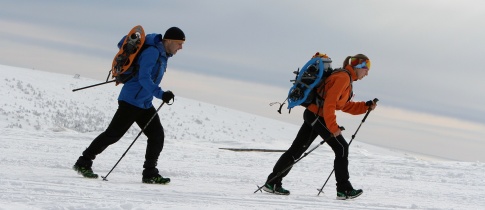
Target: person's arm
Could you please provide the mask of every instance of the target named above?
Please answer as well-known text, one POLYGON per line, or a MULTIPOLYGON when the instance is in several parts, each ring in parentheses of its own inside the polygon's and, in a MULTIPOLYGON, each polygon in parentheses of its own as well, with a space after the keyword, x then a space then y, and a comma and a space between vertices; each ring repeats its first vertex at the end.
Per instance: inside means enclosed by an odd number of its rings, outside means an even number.
MULTIPOLYGON (((163 90, 158 85, 154 83, 153 79, 151 74, 153 69, 160 69, 157 62, 159 54, 158 50, 154 47, 150 47, 141 52, 139 60, 139 66, 138 79, 141 86, 155 97, 162 100, 163 90)), ((161 70, 160 74, 163 74, 165 71, 161 70)))

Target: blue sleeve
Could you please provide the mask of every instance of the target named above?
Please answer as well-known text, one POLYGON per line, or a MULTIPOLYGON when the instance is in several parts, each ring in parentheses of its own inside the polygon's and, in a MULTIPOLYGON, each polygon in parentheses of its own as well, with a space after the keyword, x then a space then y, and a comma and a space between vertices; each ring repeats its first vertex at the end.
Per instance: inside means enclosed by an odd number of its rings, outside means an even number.
MULTIPOLYGON (((152 78, 152 71, 156 70, 157 72, 160 68, 160 64, 156 64, 159 56, 159 53, 157 49, 151 47, 144 50, 141 54, 139 58, 139 68, 138 79, 141 86, 155 97, 161 99, 162 97, 163 91, 158 85, 154 83, 154 78, 152 78)), ((160 74, 164 73, 162 71, 160 74)))

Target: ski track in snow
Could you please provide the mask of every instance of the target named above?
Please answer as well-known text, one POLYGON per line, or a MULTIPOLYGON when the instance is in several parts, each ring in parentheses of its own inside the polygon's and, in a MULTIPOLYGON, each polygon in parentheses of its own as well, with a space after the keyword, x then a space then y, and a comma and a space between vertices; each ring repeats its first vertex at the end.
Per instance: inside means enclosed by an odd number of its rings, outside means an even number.
MULTIPOLYGON (((335 201, 335 183, 333 175, 324 189, 324 194, 317 196, 318 191, 332 169, 333 153, 327 145, 323 145, 296 164, 284 181, 284 187, 292 192, 288 197, 256 192, 257 185, 262 185, 281 153, 249 152, 236 152, 218 149, 222 147, 243 148, 287 149, 300 127, 293 125, 179 97, 172 106, 164 106, 159 113, 166 132, 165 146, 161 154, 158 166, 162 175, 173 179, 169 185, 150 185, 141 183, 141 175, 147 138, 142 135, 106 180, 83 178, 71 169, 78 156, 107 125, 116 107, 116 99, 119 88, 108 85, 73 93, 71 89, 97 83, 97 81, 63 75, 4 66, 0 66, 1 83, 0 88, 1 105, 0 112, 0 210, 15 209, 255 209, 484 209, 485 203, 485 168, 482 162, 464 162, 424 159, 398 151, 375 147, 356 140, 352 143, 349 156, 351 181, 355 188, 363 188, 364 194, 353 201, 335 201)), ((133 127, 118 143, 111 146, 96 158, 92 169, 101 176, 106 175, 132 142, 139 130, 133 127)), ((310 148, 314 147, 321 141, 317 139, 310 148)))

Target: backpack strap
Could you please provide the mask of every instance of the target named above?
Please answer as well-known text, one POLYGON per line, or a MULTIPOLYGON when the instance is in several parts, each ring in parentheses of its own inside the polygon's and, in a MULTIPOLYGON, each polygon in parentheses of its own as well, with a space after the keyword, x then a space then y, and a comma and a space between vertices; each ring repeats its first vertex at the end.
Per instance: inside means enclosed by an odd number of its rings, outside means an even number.
MULTIPOLYGON (((139 63, 138 62, 139 57, 144 50, 150 47, 154 47, 153 46, 145 45, 143 45, 142 49, 141 49, 139 54, 134 58, 134 61, 131 67, 125 72, 128 72, 124 74, 120 74, 118 79, 120 83, 124 83, 128 81, 132 78, 136 77, 138 75, 138 71, 140 67, 139 63)), ((161 56, 159 55, 157 59, 156 65, 160 66, 159 67, 159 68, 154 78, 153 77, 153 81, 154 83, 159 74, 161 70, 161 56)))
MULTIPOLYGON (((154 78, 152 78, 154 84, 159 75, 161 71, 161 56, 159 52, 159 55, 157 59, 156 65, 158 65, 158 69, 156 74, 154 78)), ((137 57, 136 59, 136 71, 132 72, 132 74, 136 74, 133 77, 137 76, 138 74, 139 65, 137 61, 138 59, 137 57)), ((142 51, 148 48, 149 47, 153 47, 155 46, 150 46, 144 45, 142 51)), ((140 87, 140 88, 135 97, 136 98, 140 92, 143 88, 144 87, 140 87)), ((139 54, 140 56, 141 52, 141 50, 139 54)))
POLYGON ((325 81, 320 85, 321 89, 320 91, 317 91, 315 103, 318 106, 316 107, 321 107, 323 106, 325 90, 325 85, 327 84, 326 79, 328 78, 333 74, 339 72, 345 72, 348 74, 350 82, 351 93, 349 98, 348 100, 349 102, 353 94, 353 83, 352 79, 351 74, 347 69, 339 68, 338 69, 334 69, 331 73, 327 78, 325 78, 325 81))

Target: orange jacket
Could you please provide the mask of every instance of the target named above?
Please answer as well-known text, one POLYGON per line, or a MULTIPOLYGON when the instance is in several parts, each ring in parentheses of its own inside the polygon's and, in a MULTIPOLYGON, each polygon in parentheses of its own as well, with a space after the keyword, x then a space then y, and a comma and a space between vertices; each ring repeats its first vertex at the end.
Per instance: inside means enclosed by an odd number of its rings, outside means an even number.
MULTIPOLYGON (((307 107, 307 109, 320 116, 324 118, 327 127, 331 133, 337 132, 340 126, 337 124, 335 111, 338 110, 355 115, 361 114, 365 113, 368 109, 364 102, 357 102, 349 101, 350 97, 352 97, 352 85, 348 73, 341 71, 330 75, 317 89, 318 94, 324 99, 323 108, 319 107, 315 104, 312 104, 307 107)), ((354 81, 357 80, 357 76, 355 72, 352 67, 349 65, 344 68, 349 71, 353 82, 354 81)))

